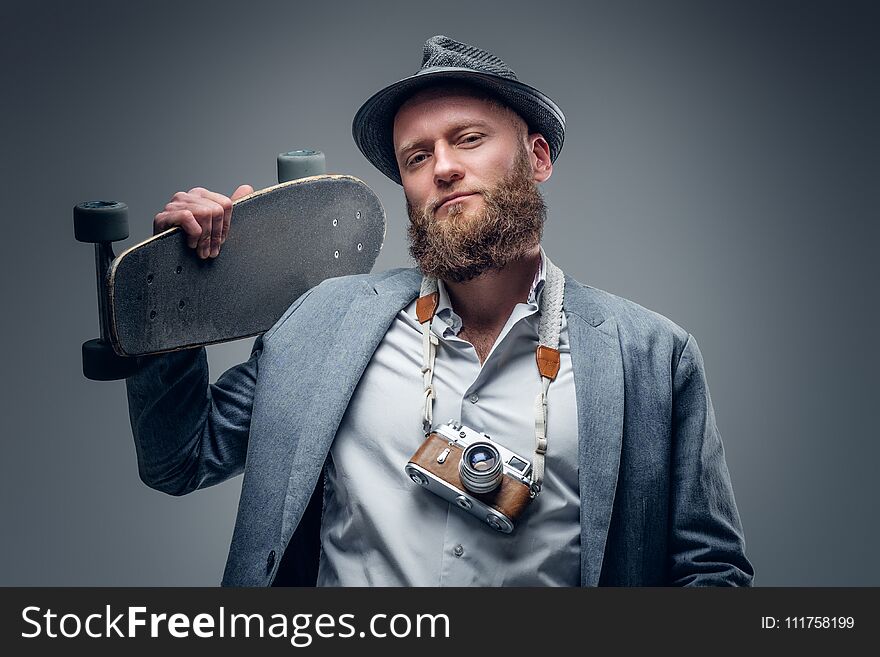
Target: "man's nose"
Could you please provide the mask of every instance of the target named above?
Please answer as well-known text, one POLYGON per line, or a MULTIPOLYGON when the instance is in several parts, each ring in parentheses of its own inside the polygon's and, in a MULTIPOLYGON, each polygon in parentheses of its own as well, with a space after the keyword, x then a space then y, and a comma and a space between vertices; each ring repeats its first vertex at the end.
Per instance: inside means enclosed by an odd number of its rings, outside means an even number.
POLYGON ((434 182, 439 185, 448 184, 464 177, 464 169, 454 149, 447 144, 439 144, 435 146, 434 155, 434 182))

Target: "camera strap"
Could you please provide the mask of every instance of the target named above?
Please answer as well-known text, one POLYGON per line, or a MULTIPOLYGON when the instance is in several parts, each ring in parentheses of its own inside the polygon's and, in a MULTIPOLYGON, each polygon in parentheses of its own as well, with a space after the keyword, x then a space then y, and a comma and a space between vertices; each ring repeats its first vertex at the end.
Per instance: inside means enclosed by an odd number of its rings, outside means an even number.
MULTIPOLYGON (((540 316, 536 354, 537 367, 542 380, 542 385, 535 402, 535 455, 532 466, 532 481, 529 492, 533 498, 540 492, 544 477, 544 456, 547 451, 546 425, 547 421, 547 396, 550 383, 556 378, 560 365, 560 357, 558 349, 563 316, 564 273, 549 260, 544 253, 546 276, 539 307, 540 316)), ((423 428, 426 433, 430 431, 433 423, 432 410, 435 393, 432 382, 438 339, 429 329, 439 304, 438 284, 436 278, 424 276, 421 285, 420 295, 416 305, 416 313, 423 331, 423 363, 424 401, 423 428)))

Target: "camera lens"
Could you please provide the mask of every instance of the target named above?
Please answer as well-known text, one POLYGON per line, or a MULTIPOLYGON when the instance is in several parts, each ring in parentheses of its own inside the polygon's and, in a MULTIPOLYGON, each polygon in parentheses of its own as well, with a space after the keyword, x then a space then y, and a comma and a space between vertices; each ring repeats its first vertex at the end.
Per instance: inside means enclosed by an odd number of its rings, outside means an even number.
POLYGON ((489 442, 481 441, 470 444, 463 452, 459 467, 459 473, 464 487, 474 493, 487 493, 493 491, 499 484, 503 475, 503 463, 496 447, 489 442))

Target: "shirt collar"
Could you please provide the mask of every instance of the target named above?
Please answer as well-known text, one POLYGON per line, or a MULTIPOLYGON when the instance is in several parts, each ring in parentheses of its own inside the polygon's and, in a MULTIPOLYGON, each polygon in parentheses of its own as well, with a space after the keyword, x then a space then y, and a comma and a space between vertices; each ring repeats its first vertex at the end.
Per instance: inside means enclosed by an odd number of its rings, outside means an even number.
MULTIPOLYGON (((453 334, 457 334, 461 328, 462 324, 461 318, 452 310, 450 299, 444 281, 437 279, 439 296, 438 305, 435 315, 450 327, 453 334)), ((539 308, 546 277, 546 261, 543 246, 540 246, 540 263, 531 286, 527 302, 535 311, 539 308)))

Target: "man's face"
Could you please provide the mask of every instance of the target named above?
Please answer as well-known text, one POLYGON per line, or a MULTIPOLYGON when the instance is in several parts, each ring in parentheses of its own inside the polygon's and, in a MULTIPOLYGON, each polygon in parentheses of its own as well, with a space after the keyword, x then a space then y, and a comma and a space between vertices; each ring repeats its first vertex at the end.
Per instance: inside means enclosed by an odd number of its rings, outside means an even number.
POLYGON ((527 135, 524 122, 515 113, 463 92, 428 92, 415 95, 401 107, 394 121, 394 143, 410 219, 410 252, 424 273, 446 280, 465 281, 491 269, 499 269, 539 243, 546 212, 537 184, 549 177, 552 167, 546 142, 539 134, 527 135))

